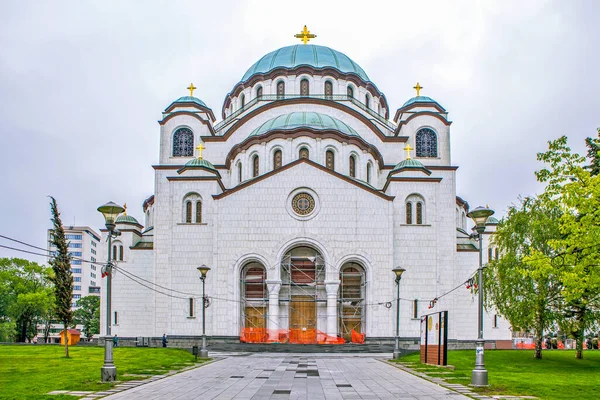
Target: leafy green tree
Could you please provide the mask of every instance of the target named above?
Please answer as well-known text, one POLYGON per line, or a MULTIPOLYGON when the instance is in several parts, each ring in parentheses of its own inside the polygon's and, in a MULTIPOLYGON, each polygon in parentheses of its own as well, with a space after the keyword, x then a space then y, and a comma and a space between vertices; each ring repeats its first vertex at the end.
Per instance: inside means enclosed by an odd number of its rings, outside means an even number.
POLYGON ((63 323, 64 329, 65 357, 69 358, 67 334, 67 329, 71 325, 73 318, 72 304, 73 290, 73 280, 70 261, 71 261, 71 256, 68 251, 68 246, 57 206, 56 200, 52 196, 50 202, 53 227, 51 234, 51 244, 56 247, 56 252, 50 263, 54 272, 53 279, 55 294, 55 312, 58 319, 63 323))
POLYGON ((82 331, 88 339, 92 337, 92 335, 99 333, 100 323, 100 298, 97 296, 85 296, 77 301, 77 308, 74 314, 74 324, 84 325, 82 331))
MULTIPOLYGON (((584 334, 593 322, 598 320, 600 308, 600 175, 593 173, 594 159, 590 160, 571 151, 567 144, 567 136, 549 142, 549 151, 538 154, 538 160, 545 162, 547 167, 536 173, 538 181, 548 183, 541 197, 548 206, 561 208, 560 229, 561 237, 550 241, 550 244, 555 251, 560 252, 562 295, 564 301, 562 318, 559 322, 577 342, 577 358, 582 358, 584 334), (591 161, 592 168, 586 168, 585 161, 591 161)), ((597 153, 592 153, 592 157, 597 157, 597 153)))
POLYGON ((490 262, 485 270, 486 294, 487 305, 493 305, 503 317, 507 319, 515 329, 533 332, 535 339, 535 358, 542 359, 542 345, 544 334, 554 323, 557 306, 561 300, 561 285, 557 278, 557 270, 553 262, 556 251, 548 243, 560 237, 559 226, 561 211, 555 207, 547 207, 539 198, 529 197, 522 200, 520 205, 510 207, 507 215, 500 223, 493 238, 493 243, 500 251, 501 255, 498 260, 490 262))
POLYGON ((590 161, 590 165, 587 166, 590 172, 593 176, 600 174, 600 128, 597 128, 598 138, 593 138, 589 137, 585 139, 585 143, 588 148, 587 156, 590 161))
POLYGON ((1 258, 0 263, 0 319, 3 324, 3 333, 4 339, 13 339, 6 336, 11 329, 17 342, 24 342, 33 338, 37 333, 37 325, 52 306, 53 300, 53 293, 50 280, 52 271, 48 268, 27 260, 15 258, 1 258))

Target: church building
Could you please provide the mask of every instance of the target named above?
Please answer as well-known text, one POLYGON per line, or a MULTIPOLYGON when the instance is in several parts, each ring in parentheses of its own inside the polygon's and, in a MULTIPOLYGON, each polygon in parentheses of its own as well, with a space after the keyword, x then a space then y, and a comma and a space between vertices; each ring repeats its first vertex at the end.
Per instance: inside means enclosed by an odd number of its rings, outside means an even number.
MULTIPOLYGON (((117 268, 112 279, 112 332, 122 338, 163 336, 198 338, 202 332, 202 306, 206 305, 206 335, 210 338, 270 343, 334 343, 391 340, 396 333, 396 289, 394 268, 406 269, 400 282, 400 340, 413 345, 420 336, 420 317, 436 311, 449 311, 448 334, 450 341, 473 342, 477 336, 477 297, 468 284, 456 288, 474 276, 479 264, 478 245, 467 233, 468 203, 456 195, 457 168, 451 157, 451 123, 447 110, 437 101, 420 93, 424 88, 416 83, 416 95, 395 108, 358 63, 337 49, 305 43, 309 37, 304 36, 304 42, 267 53, 250 66, 226 96, 219 116, 197 96, 191 83, 188 94, 168 104, 159 121, 160 149, 155 171, 154 193, 144 201, 142 219, 123 213, 115 223, 121 235, 112 241, 117 268), (202 284, 198 267, 209 266, 205 281, 207 300, 202 300, 202 284)), ((484 338, 490 342, 511 340, 509 324, 487 309, 484 315, 484 338)), ((484 261, 496 255, 488 242, 498 220, 489 218, 484 237, 484 261)), ((106 279, 102 279, 102 314, 105 310, 106 279)), ((101 333, 105 332, 106 315, 101 316, 101 333)))

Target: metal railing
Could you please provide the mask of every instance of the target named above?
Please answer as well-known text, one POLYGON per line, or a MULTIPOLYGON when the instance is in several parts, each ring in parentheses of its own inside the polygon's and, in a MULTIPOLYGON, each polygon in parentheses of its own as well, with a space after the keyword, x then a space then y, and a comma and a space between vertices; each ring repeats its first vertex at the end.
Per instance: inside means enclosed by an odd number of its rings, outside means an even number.
POLYGON ((215 131, 219 131, 231 123, 237 120, 237 117, 253 107, 259 102, 268 102, 282 100, 301 98, 310 98, 331 101, 346 101, 350 102, 373 117, 376 121, 382 124, 387 128, 393 131, 397 128, 395 125, 353 97, 346 95, 302 95, 296 94, 278 95, 262 95, 251 100, 242 107, 214 126, 215 131))

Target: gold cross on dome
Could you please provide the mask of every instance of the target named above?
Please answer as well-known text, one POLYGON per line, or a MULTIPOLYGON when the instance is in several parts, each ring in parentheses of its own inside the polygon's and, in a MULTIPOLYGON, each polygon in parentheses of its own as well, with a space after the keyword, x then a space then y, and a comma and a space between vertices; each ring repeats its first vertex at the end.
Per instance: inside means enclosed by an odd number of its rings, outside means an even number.
POLYGON ((190 86, 185 89, 188 89, 190 92, 190 96, 193 96, 193 92, 196 88, 197 89, 193 84, 194 83, 190 83, 190 86))
POLYGON ((420 85, 418 81, 416 85, 412 88, 416 90, 416 93, 417 97, 420 96, 420 90, 424 88, 421 86, 420 85))
POLYGON ((197 149, 199 154, 198 159, 202 159, 202 152, 205 148, 201 142, 196 148, 197 149))
POLYGON ((127 207, 126 202, 123 206, 124 209, 123 214, 126 215, 127 215, 127 207))
POLYGON ((411 151, 414 149, 409 145, 411 144, 407 144, 405 148, 403 149, 405 150, 407 154, 406 155, 406 160, 410 160, 411 158, 411 151))
POLYGON ((299 33, 294 35, 295 38, 298 38, 302 40, 304 44, 308 44, 307 43, 310 39, 315 38, 318 36, 310 33, 310 30, 309 32, 306 25, 305 25, 302 32, 299 33))

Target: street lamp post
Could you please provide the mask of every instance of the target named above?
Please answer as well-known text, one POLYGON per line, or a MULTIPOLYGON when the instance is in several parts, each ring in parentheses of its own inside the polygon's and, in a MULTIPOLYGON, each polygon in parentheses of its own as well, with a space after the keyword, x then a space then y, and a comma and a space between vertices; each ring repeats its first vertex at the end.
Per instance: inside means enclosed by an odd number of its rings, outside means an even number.
POLYGON ((205 310, 206 306, 205 295, 205 283, 206 275, 210 269, 207 265, 203 265, 197 268, 201 274, 200 278, 202 282, 202 346, 200 350, 200 358, 208 358, 208 351, 206 347, 205 321, 205 310))
POLYGON ((124 208, 112 202, 108 202, 97 209, 102 213, 105 219, 105 224, 108 231, 108 261, 104 273, 107 277, 106 296, 106 329, 105 344, 104 363, 101 369, 101 378, 103 382, 116 381, 117 371, 113 361, 113 342, 111 334, 111 295, 112 273, 111 240, 120 234, 115 228, 115 221, 118 215, 124 211, 124 208))
POLYGON ((476 356, 475 367, 472 372, 472 377, 471 386, 488 386, 488 372, 485 368, 484 361, 484 349, 483 326, 483 294, 484 289, 483 276, 483 239, 482 235, 485 230, 485 226, 487 219, 495 212, 487 207, 478 207, 467 214, 475 222, 475 228, 478 234, 479 248, 478 289, 478 337, 476 343, 476 356))
POLYGON ((393 359, 399 359, 400 357, 399 341, 400 309, 400 283, 402 274, 405 272, 405 269, 399 267, 392 270, 396 274, 395 281, 397 287, 396 308, 397 312, 396 317, 396 326, 395 345, 393 353, 393 359))

